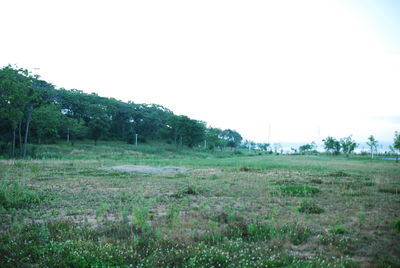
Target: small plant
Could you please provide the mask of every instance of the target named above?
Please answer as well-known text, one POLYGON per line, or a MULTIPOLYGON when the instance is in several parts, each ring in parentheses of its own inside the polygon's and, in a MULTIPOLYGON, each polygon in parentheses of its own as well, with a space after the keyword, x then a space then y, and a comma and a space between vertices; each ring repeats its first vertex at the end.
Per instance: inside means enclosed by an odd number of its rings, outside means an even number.
POLYGON ((187 187, 179 191, 172 195, 172 197, 177 198, 182 198, 187 195, 197 195, 201 193, 203 191, 194 185, 188 185, 187 187))
POLYGON ((132 214, 132 222, 136 227, 144 232, 144 231, 148 229, 149 209, 146 207, 142 206, 138 206, 134 208, 132 214))
POLYGON ((36 176, 37 176, 40 171, 40 170, 39 166, 35 166, 37 165, 31 167, 31 173, 36 176))
POLYGON ((102 203, 96 210, 96 219, 98 222, 101 217, 106 217, 106 211, 108 210, 109 206, 108 204, 104 203, 102 203))
POLYGON ((181 210, 179 206, 175 204, 170 204, 167 208, 166 217, 170 224, 175 225, 179 224, 180 218, 180 212, 181 210))
POLYGON ((314 200, 305 200, 301 202, 299 208, 298 206, 298 211, 302 213, 313 214, 319 214, 325 211, 324 210, 316 204, 314 200))
POLYGON ((336 225, 334 226, 330 228, 329 228, 328 232, 334 234, 344 234, 348 233, 348 230, 342 225, 336 225))

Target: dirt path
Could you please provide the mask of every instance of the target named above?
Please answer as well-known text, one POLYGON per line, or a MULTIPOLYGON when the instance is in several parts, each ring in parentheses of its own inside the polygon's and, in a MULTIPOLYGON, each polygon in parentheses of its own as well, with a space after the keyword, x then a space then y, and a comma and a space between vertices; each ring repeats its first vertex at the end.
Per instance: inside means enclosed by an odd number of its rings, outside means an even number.
POLYGON ((163 174, 184 173, 186 172, 190 169, 185 167, 171 166, 167 166, 159 167, 143 165, 119 165, 121 166, 116 166, 108 168, 106 169, 108 170, 124 172, 135 172, 149 174, 163 174))

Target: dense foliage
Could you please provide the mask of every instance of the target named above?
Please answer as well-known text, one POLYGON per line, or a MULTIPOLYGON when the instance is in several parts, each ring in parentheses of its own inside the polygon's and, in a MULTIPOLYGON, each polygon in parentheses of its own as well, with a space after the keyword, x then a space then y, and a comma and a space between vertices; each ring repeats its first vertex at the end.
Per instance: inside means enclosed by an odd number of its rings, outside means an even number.
POLYGON ((181 146, 185 145, 191 147, 205 143, 209 148, 238 147, 243 139, 235 130, 222 130, 214 128, 207 128, 205 122, 195 120, 183 115, 176 115, 170 110, 160 105, 154 104, 139 104, 131 102, 124 102, 111 98, 101 97, 94 93, 88 94, 78 90, 57 89, 51 84, 30 73, 26 70, 9 66, 0 69, 0 128, 1 154, 8 154, 13 157, 19 154, 22 158, 27 156, 27 146, 28 142, 43 143, 53 142, 63 139, 72 144, 77 139, 91 139, 96 143, 100 139, 126 141, 130 143, 141 142, 148 140, 161 140, 181 146))

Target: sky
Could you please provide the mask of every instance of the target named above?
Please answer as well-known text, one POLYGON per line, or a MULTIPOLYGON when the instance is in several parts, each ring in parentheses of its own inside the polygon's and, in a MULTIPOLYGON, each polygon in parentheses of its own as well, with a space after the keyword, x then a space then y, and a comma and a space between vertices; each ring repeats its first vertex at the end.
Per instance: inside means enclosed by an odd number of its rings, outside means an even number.
POLYGON ((338 138, 351 135, 356 141, 364 142, 370 134, 380 141, 393 141, 394 131, 400 131, 400 0, 325 0, 228 1, 210 0, 195 1, 185 0, 109 1, 71 0, 67 1, 41 0, 31 1, 3 0, 0 5, 1 14, 0 66, 11 64, 28 69, 60 88, 73 89, 137 103, 157 103, 170 109, 176 114, 181 114, 207 122, 208 126, 235 129, 247 139, 259 142, 318 142, 329 135, 338 138))

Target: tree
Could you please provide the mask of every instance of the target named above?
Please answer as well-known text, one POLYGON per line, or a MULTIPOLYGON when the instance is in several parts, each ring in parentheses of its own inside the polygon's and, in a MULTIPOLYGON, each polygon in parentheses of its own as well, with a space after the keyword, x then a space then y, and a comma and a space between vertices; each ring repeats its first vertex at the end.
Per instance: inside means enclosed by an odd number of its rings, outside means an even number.
POLYGON ((313 151, 316 147, 316 143, 314 142, 309 143, 311 144, 305 144, 299 147, 299 152, 303 154, 306 153, 313 151))
POLYGON ((351 135, 347 137, 345 137, 340 139, 340 147, 341 147, 343 152, 346 156, 347 157, 354 151, 357 146, 357 144, 356 142, 352 140, 351 135))
POLYGON ((165 130, 163 135, 167 138, 172 139, 177 147, 179 146, 186 145, 189 147, 191 147, 204 141, 205 135, 205 131, 206 127, 204 122, 191 119, 188 117, 183 115, 179 116, 171 114, 167 121, 167 127, 165 130))
POLYGON ((225 140, 223 138, 223 132, 221 129, 217 128, 207 128, 205 131, 205 138, 208 149, 220 148, 219 149, 223 148, 226 144, 225 140))
POLYGON ((36 76, 29 76, 32 83, 30 87, 28 87, 25 93, 28 98, 28 101, 25 106, 25 128, 23 148, 22 157, 25 158, 27 154, 27 147, 30 125, 32 119, 32 115, 35 109, 45 104, 49 101, 49 95, 50 91, 55 89, 52 85, 43 80, 39 80, 39 76, 35 75, 36 76))
POLYGON ((327 138, 323 140, 324 144, 324 147, 327 152, 330 152, 334 154, 339 154, 341 147, 341 145, 339 141, 338 141, 334 138, 330 136, 327 137, 327 138))
POLYGON ((396 162, 398 162, 398 157, 400 150, 400 133, 396 131, 395 134, 393 146, 394 149, 397 150, 396 158, 396 162))
POLYGON ((74 140, 77 139, 81 139, 85 137, 88 133, 88 128, 84 123, 83 121, 78 119, 69 117, 65 115, 64 115, 62 128, 61 129, 63 136, 65 136, 67 143, 71 142, 72 146, 74 144, 74 140))
POLYGON ((225 129, 222 134, 222 138, 226 141, 226 145, 232 148, 234 148, 238 147, 241 143, 243 138, 242 137, 237 131, 229 129, 225 129))
POLYGON ((372 135, 368 137, 367 145, 370 147, 371 157, 372 159, 374 156, 374 152, 376 152, 378 144, 378 142, 374 137, 373 135, 372 135))
POLYGON ((95 145, 97 145, 97 141, 107 133, 109 126, 107 118, 103 115, 97 115, 96 117, 91 120, 88 124, 89 130, 89 134, 90 138, 94 140, 95 145))
POLYGON ((257 145, 260 149, 264 151, 268 151, 268 149, 270 146, 270 144, 268 143, 258 143, 257 145))
POLYGON ((0 70, 0 118, 6 119, 9 123, 12 131, 12 157, 15 157, 16 137, 17 139, 16 132, 19 128, 19 134, 20 150, 22 154, 22 145, 21 132, 22 122, 24 115, 26 103, 28 102, 28 97, 25 90, 30 87, 32 81, 29 79, 27 70, 14 68, 9 65, 0 70))
POLYGON ((32 132, 36 135, 39 145, 43 139, 51 139, 53 140, 58 138, 58 132, 61 126, 62 120, 62 115, 58 106, 54 104, 47 104, 49 105, 44 105, 35 110, 32 115, 32 132))

